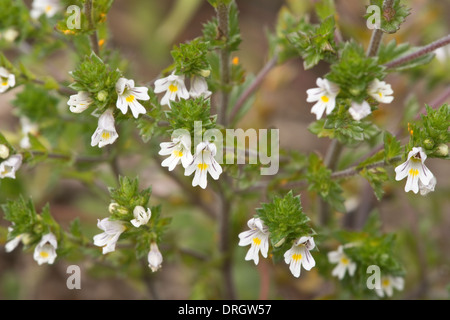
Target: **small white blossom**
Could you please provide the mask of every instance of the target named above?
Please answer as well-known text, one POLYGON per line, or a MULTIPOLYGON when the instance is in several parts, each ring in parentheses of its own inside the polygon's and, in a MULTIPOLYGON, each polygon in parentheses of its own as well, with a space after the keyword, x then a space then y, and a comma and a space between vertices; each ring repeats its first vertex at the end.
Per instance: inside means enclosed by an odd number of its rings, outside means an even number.
POLYGON ((4 67, 0 67, 0 93, 2 93, 9 89, 10 88, 14 87, 16 83, 15 79, 15 75, 11 73, 6 69, 4 67))
POLYGON ((16 154, 11 156, 7 159, 0 163, 0 177, 1 179, 6 178, 10 178, 15 179, 15 174, 20 167, 22 163, 22 158, 23 158, 21 154, 16 154))
POLYGON ((370 96, 374 98, 377 101, 381 103, 387 103, 385 104, 391 103, 394 99, 393 95, 392 97, 393 91, 391 85, 386 83, 386 82, 376 79, 371 82, 371 83, 368 88, 368 92, 370 96))
POLYGON ((328 115, 333 111, 336 105, 336 97, 340 90, 339 86, 332 82, 326 79, 318 78, 316 82, 318 88, 307 89, 308 98, 307 96, 307 102, 318 102, 311 108, 311 113, 316 114, 317 121, 321 118, 324 112, 328 115))
POLYGON ((93 99, 90 97, 89 93, 84 91, 80 91, 75 95, 71 95, 69 100, 67 103, 70 107, 70 111, 74 113, 80 113, 84 111, 93 103, 93 99))
POLYGON ((195 75, 191 77, 189 96, 195 99, 202 96, 205 100, 211 96, 212 92, 208 90, 208 87, 206 79, 204 77, 195 75))
POLYGON ((196 152, 190 164, 186 167, 185 172, 185 176, 190 176, 195 170, 195 175, 193 179, 192 186, 199 186, 204 189, 206 188, 207 184, 207 173, 209 173, 213 179, 217 180, 222 172, 222 168, 215 159, 215 156, 217 151, 216 147, 213 143, 205 142, 200 142, 196 149, 196 152))
POLYGON ((349 276, 353 276, 355 272, 356 268, 356 263, 354 262, 345 254, 343 246, 339 246, 336 251, 332 251, 328 253, 328 259, 330 263, 337 263, 337 265, 332 271, 332 276, 338 277, 340 281, 343 279, 347 271, 348 271, 349 276))
POLYGON ((261 252, 262 256, 266 258, 268 253, 269 245, 269 232, 267 227, 260 218, 251 218, 247 224, 250 230, 239 233, 240 242, 239 240, 239 246, 246 246, 250 244, 251 246, 246 255, 245 258, 246 261, 253 260, 256 266, 259 262, 259 252, 261 252))
POLYGON ((95 146, 98 145, 99 149, 106 145, 114 143, 118 137, 118 133, 116 131, 114 124, 114 118, 113 113, 111 109, 107 109, 99 118, 98 122, 98 126, 91 139, 91 146, 95 146))
POLYGON ((166 78, 159 79, 155 81, 155 88, 154 92, 159 93, 166 92, 161 101, 161 105, 168 105, 170 108, 170 101, 174 101, 182 99, 189 99, 189 93, 186 88, 184 81, 185 78, 184 75, 179 76, 174 74, 174 72, 166 78))
POLYGON ((138 118, 139 114, 145 114, 147 109, 139 103, 138 100, 146 101, 150 99, 147 87, 135 87, 134 80, 129 80, 125 78, 120 78, 116 84, 116 91, 118 95, 118 99, 116 103, 117 108, 121 110, 123 114, 126 114, 129 106, 134 118, 138 118))
POLYGON ((151 217, 151 211, 148 207, 146 211, 145 208, 141 206, 136 206, 133 211, 134 218, 130 222, 137 228, 148 223, 148 222, 151 217))
POLYGON ((191 151, 191 139, 190 135, 181 135, 177 138, 173 138, 172 142, 166 142, 160 143, 160 148, 159 155, 169 155, 171 156, 162 161, 161 165, 164 167, 168 167, 168 171, 172 171, 180 161, 185 169, 192 162, 193 158, 191 151))
POLYGON ((354 120, 358 121, 364 118, 370 114, 372 113, 371 108, 368 102, 366 101, 361 102, 363 103, 358 103, 354 101, 353 101, 349 110, 349 112, 353 118, 354 120))
POLYGON ((310 252, 315 246, 314 239, 311 237, 302 237, 295 241, 293 245, 284 255, 285 263, 290 265, 289 267, 291 272, 294 276, 298 278, 301 272, 301 267, 308 271, 315 266, 315 261, 310 252))
POLYGON ((97 226, 105 232, 94 236, 93 241, 94 239, 94 245, 98 246, 103 248, 102 253, 104 254, 115 251, 115 247, 118 240, 121 234, 125 231, 125 227, 122 222, 118 221, 110 221, 108 217, 98 221, 97 226))
POLYGON ((32 4, 32 8, 30 12, 30 16, 34 19, 38 19, 40 16, 44 14, 49 18, 55 15, 60 9, 60 5, 58 0, 34 0, 32 4))
MULTIPOLYGON (((23 235, 24 234, 20 234, 16 236, 12 239, 13 240, 8 241, 5 246, 5 251, 9 253, 10 252, 11 252, 18 246, 22 239, 23 235)), ((8 231, 10 234, 13 230, 13 228, 12 227, 8 227, 8 231)))
MULTIPOLYGON (((421 147, 414 147, 408 154, 407 160, 403 163, 395 168, 396 175, 395 179, 399 181, 407 177, 407 181, 405 187, 405 192, 413 191, 416 195, 419 191, 419 180, 423 186, 428 186, 431 182, 433 178, 433 174, 429 170, 424 164, 427 157, 426 154, 421 147)), ((434 186, 430 186, 430 190, 432 188, 434 191, 434 186)))
POLYGON ((148 255, 148 259, 149 267, 151 268, 152 272, 155 272, 161 268, 163 260, 163 257, 156 243, 152 241, 150 248, 149 254, 148 255))
POLYGON ((20 141, 20 147, 24 149, 28 149, 32 147, 30 142, 29 135, 30 134, 34 136, 38 135, 39 131, 38 125, 37 124, 30 121, 29 118, 25 117, 21 117, 20 119, 22 135, 23 135, 22 139, 20 141))
POLYGON ((392 297, 394 289, 396 289, 400 291, 402 291, 404 287, 404 280, 402 277, 384 276, 382 277, 381 278, 381 288, 377 289, 375 289, 375 291, 379 297, 383 298, 385 295, 385 293, 388 297, 392 297))
POLYGON ((446 63, 450 58, 450 45, 446 45, 446 46, 438 48, 434 52, 438 61, 442 63, 446 63))
POLYGON ((44 263, 53 264, 57 256, 56 252, 57 246, 57 240, 53 233, 48 233, 42 237, 38 244, 35 248, 33 257, 36 262, 40 265, 44 263))

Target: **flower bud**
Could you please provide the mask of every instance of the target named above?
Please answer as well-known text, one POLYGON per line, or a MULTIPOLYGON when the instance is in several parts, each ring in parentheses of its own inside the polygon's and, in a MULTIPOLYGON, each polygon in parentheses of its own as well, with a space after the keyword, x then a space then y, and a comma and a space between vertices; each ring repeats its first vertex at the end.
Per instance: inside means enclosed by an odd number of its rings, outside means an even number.
POLYGON ((448 145, 444 144, 440 144, 437 148, 436 153, 438 156, 445 157, 448 155, 448 145))
POLYGON ((98 100, 103 102, 104 100, 105 102, 108 96, 108 93, 104 90, 100 90, 102 91, 98 92, 97 97, 98 100))
POLYGON ((210 70, 202 70, 198 73, 203 77, 205 77, 205 78, 209 76, 211 72, 210 70))
POLYGON ((434 141, 431 139, 425 139, 423 143, 425 148, 428 149, 432 149, 434 146, 434 141))
POLYGON ((281 239, 281 240, 274 245, 274 247, 278 248, 279 247, 284 244, 284 243, 286 239, 284 238, 281 239))
POLYGON ((26 246, 30 244, 32 240, 32 238, 30 234, 26 233, 25 233, 20 236, 22 236, 21 240, 23 244, 24 245, 26 246))
POLYGON ((119 203, 112 202, 109 206, 109 212, 110 214, 117 213, 123 215, 129 214, 128 213, 128 209, 118 204, 119 203))
POLYGON ((2 144, 0 144, 0 158, 5 159, 7 159, 9 156, 9 149, 6 145, 2 144))

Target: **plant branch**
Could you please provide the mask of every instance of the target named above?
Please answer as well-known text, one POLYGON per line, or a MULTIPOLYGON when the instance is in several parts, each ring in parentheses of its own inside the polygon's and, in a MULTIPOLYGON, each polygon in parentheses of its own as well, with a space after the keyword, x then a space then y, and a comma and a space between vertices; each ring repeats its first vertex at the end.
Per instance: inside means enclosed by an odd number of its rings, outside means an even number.
MULTIPOLYGON (((367 53, 368 58, 369 57, 373 57, 377 55, 384 33, 381 29, 374 29, 373 33, 372 34, 367 53)), ((385 0, 383 4, 383 11, 392 8, 394 0, 385 0)))
POLYGON ((256 91, 263 81, 267 75, 277 64, 278 59, 278 55, 276 53, 266 64, 260 71, 256 77, 253 82, 241 95, 232 109, 230 117, 230 121, 233 122, 235 118, 245 103, 252 94, 256 91))
POLYGON ((32 151, 28 151, 31 155, 36 156, 44 156, 44 154, 47 158, 54 159, 58 159, 67 160, 69 161, 73 159, 75 163, 94 163, 108 161, 108 158, 104 157, 86 156, 80 156, 74 157, 70 155, 64 154, 51 153, 47 153, 42 151, 38 151, 30 150, 32 151))
POLYGON ((87 18, 88 24, 89 29, 93 30, 92 34, 88 37, 90 37, 91 47, 94 52, 98 57, 100 52, 99 47, 97 32, 94 25, 92 16, 93 0, 86 0, 85 5, 85 14, 87 18))
POLYGON ((394 68, 410 61, 414 60, 431 52, 439 48, 447 45, 450 44, 450 34, 428 45, 423 47, 416 51, 394 60, 383 65, 387 68, 394 68))

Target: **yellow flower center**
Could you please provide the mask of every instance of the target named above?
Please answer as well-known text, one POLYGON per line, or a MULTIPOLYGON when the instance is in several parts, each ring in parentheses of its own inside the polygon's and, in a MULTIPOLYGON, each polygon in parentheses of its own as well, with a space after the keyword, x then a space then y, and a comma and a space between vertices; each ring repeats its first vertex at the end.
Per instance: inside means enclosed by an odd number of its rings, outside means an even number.
POLYGON ((302 259, 302 255, 299 253, 295 254, 294 255, 293 253, 292 258, 294 261, 298 261, 302 259))
POLYGON ((414 177, 418 175, 419 175, 419 173, 418 169, 410 169, 409 171, 409 175, 413 176, 414 177))
POLYGON ((41 257, 44 258, 48 258, 49 254, 47 252, 43 251, 41 251, 40 254, 41 257))
POLYGON ((178 87, 176 85, 170 84, 169 87, 169 91, 173 93, 178 91, 178 87))
POLYGON ((389 286, 390 284, 390 280, 389 279, 385 279, 382 281, 382 285, 385 287, 389 286))
POLYGON ((326 96, 322 96, 321 98, 322 102, 326 103, 329 102, 329 98, 326 96))
POLYGON ((197 165, 198 169, 202 170, 206 170, 208 168, 208 164, 204 163, 201 163, 197 165))
POLYGON ((252 239, 253 243, 258 246, 261 244, 261 239, 256 237, 252 239))
POLYGON ((383 96, 382 92, 379 92, 378 94, 381 99, 383 96))
POLYGON ((108 140, 110 137, 110 133, 106 131, 103 131, 102 135, 101 136, 104 140, 108 140))
POLYGON ((48 13, 52 8, 52 6, 51 5, 47 5, 45 9, 45 12, 48 13))
POLYGON ((178 151, 176 150, 172 152, 174 153, 173 154, 177 157, 182 157, 183 156, 183 152, 182 151, 178 151))
POLYGON ((2 86, 7 86, 8 84, 8 82, 7 81, 3 81, 2 84, 2 86))
POLYGON ((134 101, 135 100, 135 96, 134 95, 130 95, 126 97, 126 101, 130 103, 134 101))
POLYGON ((340 260, 341 263, 345 265, 347 265, 349 263, 349 259, 345 257, 342 257, 340 260))

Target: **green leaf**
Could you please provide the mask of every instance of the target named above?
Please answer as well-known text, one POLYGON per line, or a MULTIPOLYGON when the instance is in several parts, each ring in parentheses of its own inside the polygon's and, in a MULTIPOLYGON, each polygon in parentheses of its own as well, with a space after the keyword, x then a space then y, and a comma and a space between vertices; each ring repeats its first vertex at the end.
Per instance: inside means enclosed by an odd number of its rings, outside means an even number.
POLYGON ((372 187, 376 196, 379 201, 381 200, 384 193, 383 186, 384 182, 388 181, 389 177, 387 174, 386 170, 383 168, 364 169, 360 171, 360 175, 367 179, 372 187))
POLYGON ((384 137, 384 160, 387 161, 390 159, 395 157, 401 154, 401 144, 395 136, 386 131, 384 137))
POLYGON ((209 51, 209 44, 200 40, 202 39, 196 39, 187 43, 183 43, 178 46, 175 46, 171 53, 174 60, 175 69, 178 74, 183 74, 187 76, 200 75, 204 72, 209 70, 210 68, 207 58, 207 54, 209 51))
MULTIPOLYGON (((389 33, 391 34, 397 32, 400 28, 401 24, 406 20, 406 17, 410 15, 410 11, 411 9, 401 4, 401 0, 394 0, 392 8, 384 8, 383 3, 385 2, 382 0, 371 0, 370 3, 372 5, 377 5, 381 10, 381 24, 380 29, 385 33, 389 33)), ((365 15, 367 19, 370 15, 365 15)))

